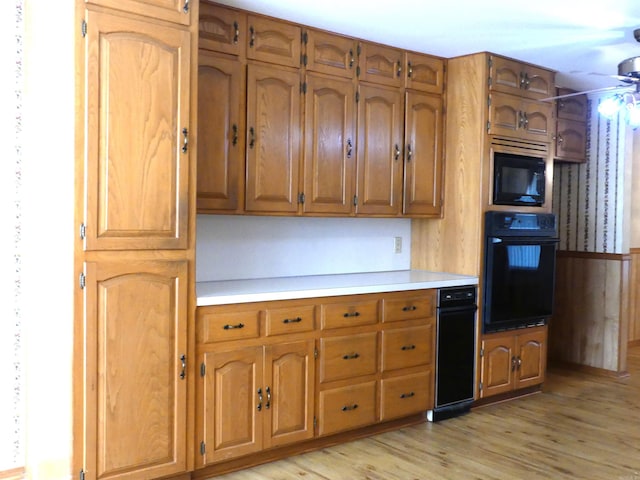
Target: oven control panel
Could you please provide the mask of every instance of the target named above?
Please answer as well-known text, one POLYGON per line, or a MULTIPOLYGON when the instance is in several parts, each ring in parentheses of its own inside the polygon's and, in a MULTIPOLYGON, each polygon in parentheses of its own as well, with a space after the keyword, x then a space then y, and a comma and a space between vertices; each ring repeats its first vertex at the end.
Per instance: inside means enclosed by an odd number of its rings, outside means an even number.
POLYGON ((494 211, 488 211, 485 215, 485 227, 487 236, 548 236, 552 237, 557 235, 556 220, 556 216, 551 213, 529 213, 494 211))

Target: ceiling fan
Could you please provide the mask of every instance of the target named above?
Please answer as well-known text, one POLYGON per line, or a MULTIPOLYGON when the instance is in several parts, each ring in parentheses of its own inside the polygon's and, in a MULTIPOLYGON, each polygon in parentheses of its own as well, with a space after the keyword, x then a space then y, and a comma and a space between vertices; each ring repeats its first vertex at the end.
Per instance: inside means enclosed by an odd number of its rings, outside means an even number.
MULTIPOLYGON (((602 75, 619 80, 623 84, 613 86, 575 92, 556 96, 543 99, 542 101, 550 101, 563 98, 591 93, 610 91, 631 92, 637 95, 636 101, 640 102, 640 56, 636 56, 625 59, 618 64, 618 71, 617 75, 609 75, 598 73, 589 73, 589 75, 602 75)), ((640 28, 633 30, 634 37, 637 42, 640 42, 640 28)))

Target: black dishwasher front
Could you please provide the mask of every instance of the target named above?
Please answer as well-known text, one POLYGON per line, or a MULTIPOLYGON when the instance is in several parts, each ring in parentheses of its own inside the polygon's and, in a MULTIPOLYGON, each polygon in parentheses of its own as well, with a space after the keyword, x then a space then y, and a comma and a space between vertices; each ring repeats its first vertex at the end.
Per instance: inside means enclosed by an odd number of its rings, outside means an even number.
POLYGON ((427 418, 431 421, 438 421, 465 413, 469 410, 474 398, 476 349, 476 331, 477 295, 475 286, 440 288, 438 294, 436 338, 436 351, 435 408, 427 412, 427 418))

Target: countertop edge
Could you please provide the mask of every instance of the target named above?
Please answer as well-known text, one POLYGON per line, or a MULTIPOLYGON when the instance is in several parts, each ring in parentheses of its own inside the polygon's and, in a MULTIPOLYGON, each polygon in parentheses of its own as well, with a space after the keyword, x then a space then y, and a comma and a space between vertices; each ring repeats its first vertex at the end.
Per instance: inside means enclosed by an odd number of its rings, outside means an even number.
MULTIPOLYGON (((207 306, 282 300, 289 300, 375 293, 392 292, 474 285, 478 285, 478 277, 440 272, 423 272, 427 275, 438 278, 421 281, 380 282, 379 277, 384 276, 384 272, 371 274, 373 278, 379 279, 366 284, 367 274, 357 274, 361 277, 355 285, 306 287, 281 289, 277 290, 267 288, 271 279, 264 279, 265 291, 259 291, 254 284, 244 292, 236 285, 242 285, 242 281, 218 282, 200 282, 201 290, 206 290, 205 286, 213 285, 223 287, 231 284, 237 287, 231 292, 224 291, 209 293, 197 292, 196 304, 198 307, 207 306)), ((418 273, 421 271, 407 271, 407 275, 418 273)), ((259 286, 260 280, 251 280, 252 283, 258 282, 259 286)), ((327 276, 318 276, 324 280, 327 276)), ((314 277, 303 277, 308 280, 314 277)), ((389 272, 393 275, 398 272, 389 272)), ((320 283, 326 284, 326 280, 320 283)), ((198 282, 195 289, 198 290, 198 282)), ((292 283, 296 283, 294 278, 292 283)))

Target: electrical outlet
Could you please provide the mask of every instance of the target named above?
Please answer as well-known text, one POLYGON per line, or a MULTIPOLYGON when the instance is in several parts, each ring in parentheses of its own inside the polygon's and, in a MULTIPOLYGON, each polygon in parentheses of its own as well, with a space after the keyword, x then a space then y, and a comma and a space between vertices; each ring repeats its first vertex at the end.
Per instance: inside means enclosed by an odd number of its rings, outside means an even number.
POLYGON ((398 254, 402 253, 402 237, 398 236, 396 237, 394 237, 394 251, 397 255, 398 254))

